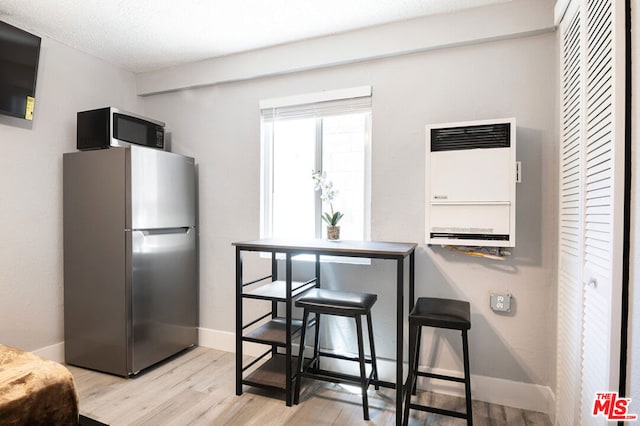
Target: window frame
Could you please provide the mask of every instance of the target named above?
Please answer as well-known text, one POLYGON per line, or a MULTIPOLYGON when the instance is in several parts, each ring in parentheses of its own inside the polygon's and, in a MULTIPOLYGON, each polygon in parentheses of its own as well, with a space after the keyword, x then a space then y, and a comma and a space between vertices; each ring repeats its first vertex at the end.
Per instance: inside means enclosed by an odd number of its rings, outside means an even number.
MULTIPOLYGON (((360 103, 364 101, 368 103, 366 107, 360 107, 352 112, 362 111, 370 115, 366 121, 364 147, 364 179, 363 232, 363 240, 370 240, 371 232, 371 158, 372 128, 371 86, 362 86, 358 87, 263 100, 260 103, 261 124, 260 128, 261 142, 260 172, 261 178, 260 205, 260 238, 273 238, 273 201, 272 194, 274 170, 273 137, 273 126, 276 119, 276 109, 281 108, 295 108, 299 106, 308 109, 323 102, 344 101, 348 105, 349 100, 360 103), (272 112, 271 117, 265 118, 265 111, 272 112)), ((323 138, 322 121, 326 116, 348 114, 349 110, 345 108, 345 112, 310 115, 308 117, 315 117, 316 123, 315 150, 315 164, 316 170, 322 170, 323 138)), ((324 226, 321 219, 322 205, 319 192, 316 192, 314 199, 315 220, 314 225, 315 238, 322 238, 324 226)), ((366 259, 353 259, 338 257, 328 260, 349 263, 371 263, 366 259)))

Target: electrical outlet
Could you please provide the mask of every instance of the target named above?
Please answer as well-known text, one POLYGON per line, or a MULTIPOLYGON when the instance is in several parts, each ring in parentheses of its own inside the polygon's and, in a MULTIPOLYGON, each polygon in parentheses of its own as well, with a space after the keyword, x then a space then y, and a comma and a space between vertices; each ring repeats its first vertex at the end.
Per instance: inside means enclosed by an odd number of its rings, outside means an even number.
POLYGON ((511 294, 507 293, 490 293, 490 305, 491 309, 497 312, 511 312, 511 294))

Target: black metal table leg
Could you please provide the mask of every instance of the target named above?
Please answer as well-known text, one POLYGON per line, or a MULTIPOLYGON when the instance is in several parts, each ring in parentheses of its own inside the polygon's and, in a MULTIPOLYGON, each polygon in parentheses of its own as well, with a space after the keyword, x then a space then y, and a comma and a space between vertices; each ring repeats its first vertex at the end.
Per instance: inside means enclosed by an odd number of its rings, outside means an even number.
POLYGON ((292 406, 293 400, 292 375, 292 338, 291 334, 292 328, 292 274, 291 253, 287 252, 286 255, 285 265, 286 273, 286 315, 285 319, 286 327, 286 343, 285 354, 286 358, 285 363, 285 375, 286 381, 285 385, 286 401, 286 406, 292 406))
POLYGON ((409 256, 409 312, 411 312, 414 306, 415 300, 415 252, 413 250, 409 256))
POLYGON ((403 387, 403 336, 404 314, 404 257, 397 260, 397 313, 396 336, 397 341, 396 354, 396 425, 400 425, 402 422, 402 412, 403 396, 404 392, 403 387))
POLYGON ((242 290, 242 255, 240 247, 236 247, 236 395, 242 395, 242 336, 242 290))

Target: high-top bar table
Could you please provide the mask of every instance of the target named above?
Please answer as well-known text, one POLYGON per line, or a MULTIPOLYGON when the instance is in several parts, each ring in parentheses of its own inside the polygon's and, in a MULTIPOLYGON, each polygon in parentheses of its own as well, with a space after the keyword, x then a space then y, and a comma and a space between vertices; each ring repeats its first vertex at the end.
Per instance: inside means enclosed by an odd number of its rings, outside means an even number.
MULTIPOLYGON (((396 392, 396 424, 401 424, 403 395, 403 349, 405 259, 409 258, 408 288, 409 292, 409 311, 413 308, 415 279, 415 243, 405 243, 370 241, 289 240, 262 239, 260 240, 232 243, 236 248, 236 395, 242 394, 243 378, 242 354, 243 330, 242 300, 243 296, 243 280, 242 251, 272 253, 272 275, 268 277, 275 281, 277 276, 276 254, 280 253, 285 255, 286 293, 289 299, 286 303, 285 323, 286 333, 285 355, 288 360, 292 359, 291 347, 292 323, 292 294, 296 290, 292 288, 292 257, 306 253, 315 256, 315 286, 320 286, 320 256, 335 256, 396 260, 396 304, 397 308, 396 331, 396 374, 395 383, 379 381, 379 385, 394 388, 396 392)), ((290 362, 286 362, 286 384, 285 388, 287 405, 291 405, 292 388, 290 379, 295 375, 290 362)))

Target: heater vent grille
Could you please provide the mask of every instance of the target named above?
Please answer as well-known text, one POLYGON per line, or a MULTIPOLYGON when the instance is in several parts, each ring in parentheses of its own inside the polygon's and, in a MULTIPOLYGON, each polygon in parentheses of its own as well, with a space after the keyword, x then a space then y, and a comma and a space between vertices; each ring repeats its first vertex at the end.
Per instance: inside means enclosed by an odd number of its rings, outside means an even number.
POLYGON ((506 148, 510 147, 511 139, 511 131, 509 123, 496 123, 498 124, 479 125, 459 127, 439 128, 431 129, 431 152, 445 151, 495 148, 506 148))

